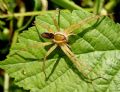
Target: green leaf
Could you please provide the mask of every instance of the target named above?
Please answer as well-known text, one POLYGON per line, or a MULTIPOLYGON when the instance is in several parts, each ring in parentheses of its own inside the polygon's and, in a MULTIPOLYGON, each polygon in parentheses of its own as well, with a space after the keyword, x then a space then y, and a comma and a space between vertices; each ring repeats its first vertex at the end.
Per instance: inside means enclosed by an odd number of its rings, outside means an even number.
MULTIPOLYGON (((80 74, 72 63, 69 59, 59 47, 54 50, 49 56, 45 64, 45 71, 47 76, 47 80, 45 80, 45 76, 42 70, 43 60, 44 57, 51 45, 47 46, 46 47, 43 41, 48 42, 51 40, 44 39, 40 40, 36 29, 34 26, 32 27, 20 34, 18 41, 15 45, 11 50, 9 55, 5 61, 0 63, 0 67, 6 71, 10 76, 11 77, 15 78, 15 82, 19 87, 23 87, 24 89, 29 90, 32 92, 119 92, 120 90, 120 75, 119 71, 120 67, 120 25, 115 23, 107 17, 103 17, 98 20, 95 18, 88 22, 83 23, 83 25, 78 29, 73 32, 77 35, 70 36, 69 43, 71 51, 75 54, 78 59, 86 64, 85 68, 87 71, 88 67, 86 66, 90 66, 92 70, 88 72, 90 73, 89 74, 85 76, 91 78, 89 79, 94 79, 91 83, 87 81, 85 77, 80 74)), ((93 15, 83 10, 74 10, 72 13, 64 11, 61 11, 60 20, 60 25, 61 29, 64 29, 75 23, 77 23, 93 15)), ((53 22, 52 16, 55 16, 55 12, 51 13, 48 13, 42 16, 37 16, 36 18, 36 22, 35 22, 40 33, 47 32, 47 26, 55 31, 56 31, 56 29, 53 22)))

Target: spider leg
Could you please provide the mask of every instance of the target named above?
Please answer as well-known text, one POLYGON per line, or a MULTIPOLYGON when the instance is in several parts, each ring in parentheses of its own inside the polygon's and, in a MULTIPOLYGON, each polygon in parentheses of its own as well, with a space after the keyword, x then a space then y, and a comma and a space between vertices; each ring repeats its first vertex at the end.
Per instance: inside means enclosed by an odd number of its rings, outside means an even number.
MULTIPOLYGON (((58 32, 59 30, 60 32, 60 10, 58 8, 56 9, 58 12, 58 23, 55 17, 52 17, 54 24, 58 32)), ((56 14, 55 13, 55 15, 56 15, 56 14)))
POLYGON ((60 28, 60 9, 59 8, 55 9, 58 11, 58 25, 60 28))
POLYGON ((33 48, 38 48, 42 46, 44 47, 50 45, 54 43, 51 42, 39 42, 34 44, 30 44, 27 46, 31 46, 33 48))
POLYGON ((67 28, 65 30, 66 33, 69 34, 73 33, 73 31, 79 28, 85 24, 90 22, 96 19, 99 19, 101 17, 98 15, 94 15, 92 16, 91 16, 87 18, 86 18, 79 22, 74 24, 67 28))
MULTIPOLYGON (((76 67, 80 73, 82 73, 84 77, 86 77, 88 73, 85 73, 85 69, 86 71, 85 67, 87 67, 85 63, 79 61, 72 52, 67 46, 66 44, 63 44, 60 46, 63 51, 69 58, 76 67)), ((88 71, 87 70, 87 72, 88 72, 88 71)))
POLYGON ((53 44, 52 42, 46 42, 42 43, 43 46, 47 46, 53 44))
POLYGON ((47 58, 47 56, 49 56, 52 51, 55 50, 56 46, 57 48, 57 44, 56 44, 52 46, 47 52, 44 58, 43 65, 42 69, 45 75, 46 78, 45 67, 45 62, 47 58))
POLYGON ((52 17, 54 24, 58 32, 59 30, 60 32, 60 29, 58 23, 54 17, 52 17))
MULTIPOLYGON (((50 28, 50 26, 49 25, 42 23, 40 24, 42 28, 43 27, 45 30, 46 28, 48 32, 53 33, 55 32, 50 28)), ((40 33, 38 30, 37 25, 39 24, 36 23, 35 27, 38 34, 41 34, 40 33)), ((39 39, 41 36, 39 35, 39 39)))
POLYGON ((51 33, 55 33, 54 32, 51 28, 47 30, 49 31, 47 32, 51 33))

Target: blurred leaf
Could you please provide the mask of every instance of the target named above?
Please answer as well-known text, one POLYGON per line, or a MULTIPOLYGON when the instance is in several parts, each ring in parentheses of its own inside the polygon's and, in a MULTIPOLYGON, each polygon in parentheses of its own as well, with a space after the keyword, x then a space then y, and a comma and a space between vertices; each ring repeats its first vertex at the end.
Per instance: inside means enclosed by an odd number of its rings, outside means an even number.
POLYGON ((83 0, 81 3, 83 7, 88 7, 86 6, 93 7, 94 2, 91 0, 83 0))
MULTIPOLYGON (((70 40, 69 44, 73 53, 77 56, 78 59, 86 63, 86 65, 90 65, 92 69, 88 75, 89 78, 93 78, 93 79, 100 76, 104 78, 99 78, 90 83, 84 80, 76 69, 66 55, 58 48, 49 56, 47 61, 46 62, 45 72, 46 72, 48 79, 49 80, 45 81, 45 76, 43 72, 42 71, 42 65, 43 59, 46 53, 51 46, 45 47, 43 42, 39 38, 35 27, 32 27, 20 34, 18 41, 13 48, 12 47, 8 57, 5 61, 0 63, 0 67, 9 73, 10 77, 11 77, 15 78, 15 82, 19 87, 23 87, 24 89, 29 90, 32 92, 119 92, 120 90, 120 75, 119 71, 120 67, 120 25, 116 24, 111 20, 108 18, 103 17, 96 22, 96 18, 95 20, 88 23, 84 23, 80 29, 74 30, 77 35, 71 36, 69 40, 70 40)), ((68 12, 61 11, 60 27, 63 29, 69 27, 71 24, 76 23, 83 20, 90 16, 91 16, 91 14, 85 11, 81 10, 74 10, 72 13, 68 12)), ((56 30, 51 16, 55 16, 55 13, 50 13, 43 16, 37 16, 36 19, 37 28, 38 28, 40 33, 46 32, 47 30, 44 26, 48 26, 54 30, 55 32, 56 30)), ((85 67, 86 69, 89 67, 85 67)))
POLYGON ((6 25, 5 24, 5 22, 0 20, 0 26, 6 25))
POLYGON ((77 9, 81 9, 81 7, 76 4, 71 0, 53 0, 51 1, 58 5, 64 8, 71 10, 77 9))
POLYGON ((5 2, 7 6, 8 11, 13 13, 16 6, 16 0, 5 0, 5 2))
POLYGON ((0 8, 4 13, 6 10, 12 13, 14 10, 16 6, 16 0, 0 0, 0 8))

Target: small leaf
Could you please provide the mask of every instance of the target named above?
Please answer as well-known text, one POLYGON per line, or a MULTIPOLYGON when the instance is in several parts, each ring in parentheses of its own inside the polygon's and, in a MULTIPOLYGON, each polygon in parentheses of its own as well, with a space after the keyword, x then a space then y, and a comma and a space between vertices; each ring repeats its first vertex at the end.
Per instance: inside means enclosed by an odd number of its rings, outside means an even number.
MULTIPOLYGON (((86 81, 84 77, 80 74, 72 63, 66 55, 59 48, 59 47, 54 50, 47 59, 46 63, 45 64, 45 71, 47 76, 47 80, 45 82, 45 76, 42 70, 43 63, 43 59, 46 53, 52 45, 46 46, 47 45, 43 43, 47 42, 50 42, 50 40, 43 39, 45 42, 43 42, 41 39, 40 40, 35 27, 32 27, 20 34, 18 41, 14 47, 12 48, 8 57, 5 61, 0 63, 0 67, 6 71, 10 76, 11 77, 15 78, 15 82, 19 87, 23 87, 24 89, 29 90, 32 92, 119 92, 120 90, 119 85, 120 87, 120 75, 119 71, 120 67, 120 25, 115 23, 107 17, 103 17, 98 20, 96 18, 89 22, 83 23, 83 25, 79 28, 73 31, 76 35, 71 36, 68 43, 70 46, 71 50, 76 56, 79 60, 86 63, 86 65, 90 66, 92 69, 86 77, 88 77, 91 79, 95 79, 91 83, 86 81)), ((72 13, 64 11, 61 11, 60 20, 60 25, 61 29, 65 29, 69 27, 73 24, 78 23, 84 19, 87 18, 93 14, 91 14, 83 10, 74 10, 72 13)), ((36 18, 36 22, 37 28, 40 33, 47 32, 47 26, 55 31, 56 31, 52 18, 52 16, 56 16, 55 15, 54 11, 53 13, 49 13, 43 16, 37 16, 36 18)), ((88 67, 84 68, 88 69, 88 67)))

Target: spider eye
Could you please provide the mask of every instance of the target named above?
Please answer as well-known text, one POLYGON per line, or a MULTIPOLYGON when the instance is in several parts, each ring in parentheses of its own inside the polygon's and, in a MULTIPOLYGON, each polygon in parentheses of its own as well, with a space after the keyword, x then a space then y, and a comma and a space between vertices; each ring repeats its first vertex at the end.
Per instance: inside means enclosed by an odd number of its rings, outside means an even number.
POLYGON ((46 33, 42 33, 41 36, 48 39, 53 39, 54 38, 54 34, 53 33, 49 33, 45 32, 46 33))

